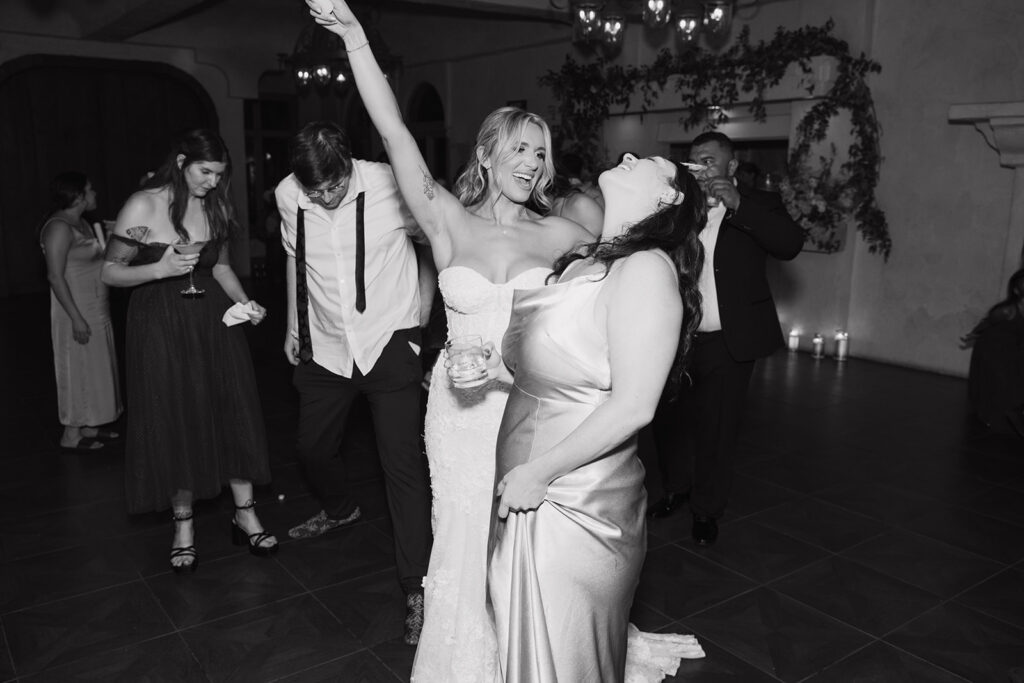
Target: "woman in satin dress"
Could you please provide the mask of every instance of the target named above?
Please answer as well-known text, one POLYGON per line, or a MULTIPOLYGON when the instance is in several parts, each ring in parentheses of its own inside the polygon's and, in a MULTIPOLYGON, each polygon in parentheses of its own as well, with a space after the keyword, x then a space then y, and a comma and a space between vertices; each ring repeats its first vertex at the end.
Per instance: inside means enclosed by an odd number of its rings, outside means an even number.
MULTIPOLYGON (((489 593, 496 624, 504 683, 552 683, 556 681, 619 682, 627 679, 627 640, 632 661, 635 632, 627 622, 646 550, 644 470, 636 454, 637 431, 651 420, 667 379, 679 381, 692 334, 700 320, 700 297, 696 286, 704 254, 696 235, 706 222, 705 200, 694 178, 683 168, 661 157, 642 159, 627 154, 622 163, 599 177, 606 204, 601 241, 556 263, 552 285, 517 292, 499 363, 493 352, 490 375, 512 379, 513 385, 500 430, 497 449, 497 503, 489 577, 489 593)), ((675 658, 704 655, 693 637, 645 634, 654 650, 661 639, 677 638, 675 658)), ((630 680, 659 680, 664 671, 640 678, 630 661, 630 680)))

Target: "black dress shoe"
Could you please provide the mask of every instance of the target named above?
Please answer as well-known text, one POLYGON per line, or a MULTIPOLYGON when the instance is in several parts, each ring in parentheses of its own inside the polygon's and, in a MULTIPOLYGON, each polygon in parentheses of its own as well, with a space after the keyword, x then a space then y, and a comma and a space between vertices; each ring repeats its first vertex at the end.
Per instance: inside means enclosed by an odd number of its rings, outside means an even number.
POLYGON ((718 534, 717 521, 713 518, 700 516, 695 514, 693 517, 692 536, 693 540, 700 546, 709 546, 713 544, 717 538, 718 534))
POLYGON ((688 494, 673 493, 669 493, 648 507, 647 514, 648 518, 654 518, 658 519, 667 517, 680 508, 688 501, 688 494))

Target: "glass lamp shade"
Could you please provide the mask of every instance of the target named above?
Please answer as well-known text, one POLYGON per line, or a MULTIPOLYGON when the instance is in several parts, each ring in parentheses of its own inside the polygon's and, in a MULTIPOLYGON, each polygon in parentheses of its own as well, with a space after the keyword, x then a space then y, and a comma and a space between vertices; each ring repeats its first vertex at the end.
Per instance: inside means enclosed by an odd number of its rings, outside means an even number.
POLYGON ((701 25, 701 18, 699 14, 694 14, 686 15, 682 14, 676 18, 675 24, 679 41, 684 46, 696 45, 699 36, 701 25))
POLYGON ((644 3, 642 16, 644 24, 653 28, 667 25, 671 19, 671 2, 668 0, 644 0, 644 3))
POLYGON ((312 73, 308 67, 300 66, 295 68, 295 76, 296 84, 301 88, 307 87, 312 80, 312 73))
POLYGON ((313 79, 316 84, 317 85, 322 87, 327 85, 332 81, 332 76, 330 67, 324 64, 320 64, 313 67, 313 79))
POLYGON ((624 16, 618 15, 607 15, 602 22, 602 40, 606 47, 613 48, 621 47, 624 39, 625 21, 624 16))
POLYGON ((733 11, 733 4, 732 0, 713 0, 705 3, 704 25, 707 36, 711 39, 723 39, 728 35, 731 28, 733 11))
POLYGON ((573 10, 574 14, 573 21, 573 41, 579 43, 591 42, 597 38, 602 26, 598 5, 590 3, 581 3, 574 6, 573 10))

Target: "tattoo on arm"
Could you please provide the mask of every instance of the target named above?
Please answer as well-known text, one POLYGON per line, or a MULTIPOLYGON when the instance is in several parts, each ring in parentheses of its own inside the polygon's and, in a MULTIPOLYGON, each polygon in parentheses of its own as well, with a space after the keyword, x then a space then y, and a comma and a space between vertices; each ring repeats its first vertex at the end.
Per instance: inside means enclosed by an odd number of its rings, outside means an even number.
POLYGON ((118 253, 116 254, 108 254, 105 258, 106 262, 111 263, 128 266, 133 258, 132 254, 122 253, 118 253))
POLYGON ((144 242, 144 241, 150 230, 148 227, 142 226, 128 228, 126 231, 128 237, 138 242, 144 242))
POLYGON ((423 170, 423 192, 427 199, 432 201, 435 197, 435 181, 431 174, 423 170))

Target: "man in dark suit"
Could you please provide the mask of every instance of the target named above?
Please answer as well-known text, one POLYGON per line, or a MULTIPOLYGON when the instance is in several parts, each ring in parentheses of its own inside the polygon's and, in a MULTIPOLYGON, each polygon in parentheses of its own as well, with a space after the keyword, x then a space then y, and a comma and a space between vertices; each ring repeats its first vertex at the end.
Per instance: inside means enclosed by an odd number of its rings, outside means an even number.
POLYGON ((708 199, 708 222, 700 237, 705 249, 705 263, 699 280, 703 318, 695 338, 688 372, 691 380, 675 400, 664 400, 653 422, 653 433, 666 496, 648 508, 650 517, 666 517, 688 500, 693 517, 692 537, 700 545, 711 545, 718 536, 717 520, 724 512, 731 491, 733 454, 755 360, 769 355, 784 344, 782 333, 765 273, 766 257, 789 261, 803 248, 803 230, 787 213, 778 195, 737 185, 734 177, 738 164, 730 138, 718 132, 708 132, 692 140, 689 162, 706 166, 704 186, 708 199))

